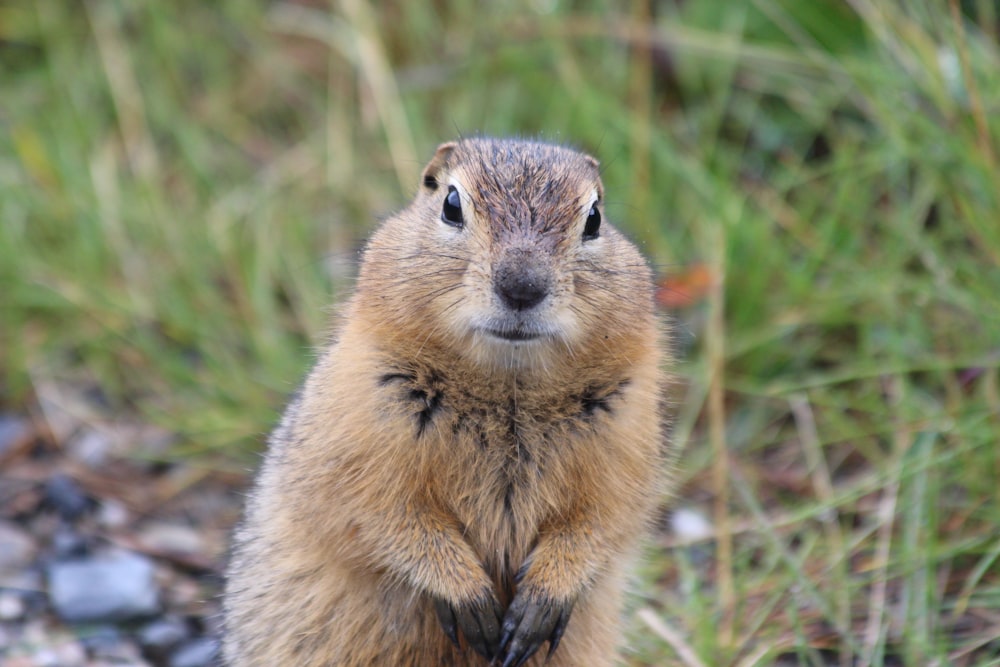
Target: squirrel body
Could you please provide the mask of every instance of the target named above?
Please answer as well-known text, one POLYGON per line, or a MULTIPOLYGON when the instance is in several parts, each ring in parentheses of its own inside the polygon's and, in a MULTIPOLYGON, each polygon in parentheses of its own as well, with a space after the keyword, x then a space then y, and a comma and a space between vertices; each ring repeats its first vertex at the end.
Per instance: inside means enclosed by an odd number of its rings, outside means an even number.
POLYGON ((360 666, 613 665, 621 638, 622 604, 629 566, 664 490, 669 453, 661 413, 665 349, 653 305, 651 271, 636 249, 608 224, 601 224, 603 192, 595 159, 563 147, 512 140, 476 139, 442 145, 424 172, 422 187, 411 205, 382 224, 365 249, 356 291, 347 303, 334 336, 273 434, 241 527, 236 532, 224 603, 226 616, 225 657, 231 666, 360 666))

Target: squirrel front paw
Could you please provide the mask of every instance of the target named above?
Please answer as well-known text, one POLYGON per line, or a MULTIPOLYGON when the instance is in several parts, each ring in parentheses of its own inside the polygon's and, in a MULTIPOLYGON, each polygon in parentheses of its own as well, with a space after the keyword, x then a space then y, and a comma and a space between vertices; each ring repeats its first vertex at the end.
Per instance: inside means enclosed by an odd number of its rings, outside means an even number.
POLYGON ((493 661, 500 652, 500 630, 503 617, 503 609, 494 594, 490 593, 478 599, 455 604, 435 597, 434 604, 436 613, 444 631, 454 644, 459 648, 458 631, 460 629, 470 647, 489 661, 493 661))
POLYGON ((568 622, 575 600, 562 601, 537 593, 533 593, 528 589, 521 589, 515 596, 505 615, 502 626, 503 635, 500 640, 499 657, 502 657, 502 667, 519 667, 532 657, 545 641, 549 642, 549 657, 555 652, 568 622))

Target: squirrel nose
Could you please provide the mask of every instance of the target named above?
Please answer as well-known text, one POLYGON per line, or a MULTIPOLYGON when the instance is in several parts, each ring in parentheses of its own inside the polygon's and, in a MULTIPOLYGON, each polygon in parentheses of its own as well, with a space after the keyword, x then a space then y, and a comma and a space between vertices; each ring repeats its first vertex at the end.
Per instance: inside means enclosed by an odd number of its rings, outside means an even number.
POLYGON ((494 271, 493 284, 494 291, 508 308, 515 310, 529 310, 542 302, 549 293, 551 284, 550 273, 544 263, 545 259, 538 257, 533 251, 517 249, 508 252, 494 271))

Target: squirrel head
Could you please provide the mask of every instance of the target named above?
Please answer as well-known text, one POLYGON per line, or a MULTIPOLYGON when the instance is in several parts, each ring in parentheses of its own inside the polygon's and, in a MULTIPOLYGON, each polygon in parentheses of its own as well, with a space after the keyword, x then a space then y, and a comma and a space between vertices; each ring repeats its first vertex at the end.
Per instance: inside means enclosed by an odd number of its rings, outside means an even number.
POLYGON ((608 352, 615 339, 627 339, 653 320, 651 275, 648 266, 631 243, 606 222, 599 165, 594 158, 565 147, 537 142, 478 138, 442 144, 424 170, 419 191, 409 207, 386 221, 373 237, 364 255, 357 302, 372 311, 372 322, 392 341, 425 350, 444 349, 497 370, 547 370, 595 348, 608 352))

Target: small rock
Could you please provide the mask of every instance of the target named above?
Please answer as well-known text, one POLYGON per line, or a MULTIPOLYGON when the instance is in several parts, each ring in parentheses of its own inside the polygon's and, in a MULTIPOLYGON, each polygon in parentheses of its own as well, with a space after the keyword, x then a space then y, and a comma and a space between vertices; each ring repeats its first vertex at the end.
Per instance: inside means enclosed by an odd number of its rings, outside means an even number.
POLYGON ((52 551, 57 560, 66 560, 79 558, 87 555, 90 549, 90 545, 86 537, 77 531, 73 527, 66 525, 60 525, 52 535, 51 542, 52 551))
POLYGON ((26 569, 4 572, 0 572, 0 589, 6 589, 10 592, 15 592, 22 596, 42 595, 43 583, 38 570, 32 567, 26 569))
POLYGON ((72 521, 80 517, 89 507, 90 501, 75 480, 64 474, 58 473, 50 477, 45 484, 45 495, 48 502, 63 518, 72 521))
POLYGON ((20 596, 13 592, 9 591, 0 591, 0 621, 14 621, 23 617, 26 610, 26 606, 24 601, 20 596))
POLYGON ((678 538, 692 543, 710 538, 714 533, 713 526, 707 517, 698 509, 681 507, 672 512, 671 527, 678 538))
POLYGON ((99 504, 97 512, 97 520, 100 526, 107 529, 117 529, 125 527, 131 518, 128 510, 124 504, 119 501, 112 499, 105 499, 99 504))
POLYGON ((152 522, 143 527, 138 536, 138 540, 146 549, 156 552, 179 554, 201 554, 204 550, 204 541, 197 531, 186 525, 161 522, 152 522))
POLYGON ((220 645, 218 639, 210 637, 203 637, 183 645, 174 653, 169 662, 169 667, 210 667, 215 664, 220 652, 220 645))
POLYGON ((159 609, 158 591, 155 585, 153 564, 149 559, 133 553, 122 551, 113 551, 88 558, 69 561, 58 561, 49 566, 49 594, 56 613, 67 622, 111 622, 154 615, 159 609))
POLYGON ((137 638, 144 657, 158 664, 165 663, 173 650, 182 643, 190 639, 191 631, 187 624, 180 618, 169 616, 152 622, 140 629, 137 638))
POLYGON ((0 571, 11 571, 25 568, 32 563, 37 553, 37 545, 34 539, 25 531, 15 524, 7 521, 0 521, 0 571))
POLYGON ((0 418, 0 461, 15 457, 18 453, 27 449, 36 434, 30 422, 26 419, 3 414, 0 418))
POLYGON ((51 647, 43 648, 35 652, 32 656, 35 665, 39 667, 83 667, 86 663, 86 654, 81 644, 74 641, 67 641, 51 647))
POLYGON ((88 653, 93 656, 106 656, 114 651, 122 641, 122 635, 116 627, 111 625, 103 625, 95 627, 89 629, 87 633, 80 638, 80 642, 88 653))
POLYGON ((79 462, 88 467, 95 469, 106 463, 113 452, 114 444, 108 433, 92 428, 85 428, 80 431, 70 438, 65 447, 70 458, 79 462))
POLYGON ((81 642, 85 648, 90 659, 87 664, 88 667, 148 667, 148 663, 143 659, 135 642, 127 638, 114 626, 103 626, 98 628, 92 633, 82 638, 81 642))
POLYGON ((43 647, 35 652, 31 657, 30 664, 36 667, 59 667, 61 658, 55 650, 43 647))

